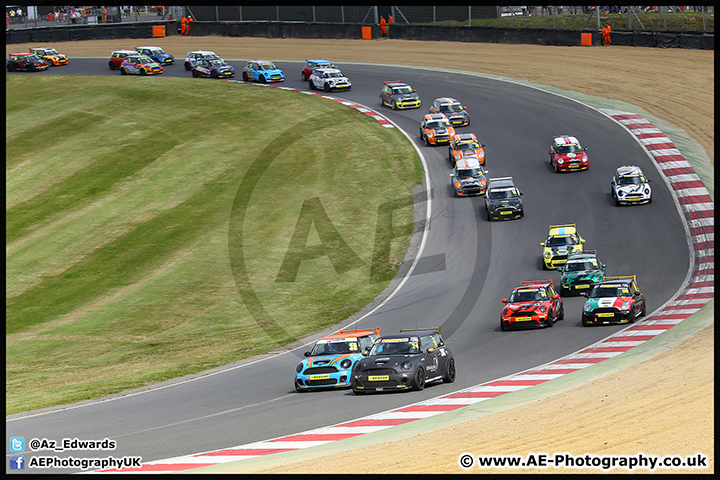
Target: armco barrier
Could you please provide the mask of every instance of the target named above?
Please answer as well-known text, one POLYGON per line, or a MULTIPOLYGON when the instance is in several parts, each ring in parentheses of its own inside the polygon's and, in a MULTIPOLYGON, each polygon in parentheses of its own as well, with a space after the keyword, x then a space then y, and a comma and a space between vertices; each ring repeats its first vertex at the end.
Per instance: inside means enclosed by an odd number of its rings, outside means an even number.
MULTIPOLYGON (((589 44, 595 46, 602 45, 600 32, 593 30, 493 27, 406 25, 394 23, 390 32, 391 38, 409 40, 447 41, 487 43, 570 46, 588 45, 588 33, 590 38, 589 44)), ((320 39, 347 39, 380 38, 379 25, 340 23, 256 21, 246 22, 216 22, 196 21, 191 24, 190 36, 211 36, 320 39), (370 35, 366 35, 369 27, 370 35)), ((6 44, 25 43, 50 43, 67 41, 121 38, 153 38, 153 26, 165 25, 166 35, 177 35, 178 21, 158 21, 127 24, 73 25, 6 30, 6 44)), ((619 29, 611 32, 612 45, 714 50, 714 32, 693 31, 624 30, 619 29)))

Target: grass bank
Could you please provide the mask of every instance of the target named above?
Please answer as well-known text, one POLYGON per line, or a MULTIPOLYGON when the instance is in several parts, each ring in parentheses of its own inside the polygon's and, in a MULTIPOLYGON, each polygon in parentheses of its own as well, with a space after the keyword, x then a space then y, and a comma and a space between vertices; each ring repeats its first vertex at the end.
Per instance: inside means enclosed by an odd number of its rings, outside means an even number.
POLYGON ((399 267, 408 244, 413 209, 411 189, 423 179, 416 152, 401 133, 336 102, 282 90, 222 81, 168 78, 39 76, 23 75, 6 78, 6 145, 6 414, 89 399, 204 370, 263 353, 349 317, 382 291, 399 267), (397 224, 391 229, 381 228, 389 210, 397 224))

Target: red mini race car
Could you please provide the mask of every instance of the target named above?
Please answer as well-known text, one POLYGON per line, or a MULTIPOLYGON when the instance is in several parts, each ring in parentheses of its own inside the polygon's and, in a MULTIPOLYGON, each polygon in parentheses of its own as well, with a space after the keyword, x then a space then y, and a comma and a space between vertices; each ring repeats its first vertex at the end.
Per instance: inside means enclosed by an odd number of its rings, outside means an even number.
POLYGON ((126 56, 131 55, 138 55, 138 52, 134 50, 115 50, 117 51, 112 51, 110 59, 108 63, 110 69, 112 70, 119 69, 123 62, 126 56))
POLYGON ((549 151, 549 162, 554 168, 556 172, 562 172, 588 170, 589 166, 588 156, 586 152, 587 148, 582 146, 576 137, 567 135, 559 135, 554 138, 549 151))
POLYGON ((503 297, 502 302, 506 305, 502 308, 500 325, 502 330, 552 327, 555 321, 564 319, 564 306, 559 294, 554 290, 554 284, 552 280, 538 280, 536 281, 522 281, 520 286, 514 289, 509 299, 503 297))

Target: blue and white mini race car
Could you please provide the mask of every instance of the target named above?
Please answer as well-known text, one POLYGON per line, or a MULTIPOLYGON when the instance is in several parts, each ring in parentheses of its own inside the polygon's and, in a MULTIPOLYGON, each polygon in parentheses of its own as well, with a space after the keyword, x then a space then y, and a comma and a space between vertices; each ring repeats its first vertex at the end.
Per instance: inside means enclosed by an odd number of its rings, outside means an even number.
POLYGON ((380 326, 373 329, 341 330, 338 333, 319 338, 311 351, 305 353, 305 358, 296 366, 294 385, 296 391, 303 392, 311 389, 341 387, 350 387, 350 374, 356 362, 363 357, 362 352, 370 349, 380 334, 380 326))

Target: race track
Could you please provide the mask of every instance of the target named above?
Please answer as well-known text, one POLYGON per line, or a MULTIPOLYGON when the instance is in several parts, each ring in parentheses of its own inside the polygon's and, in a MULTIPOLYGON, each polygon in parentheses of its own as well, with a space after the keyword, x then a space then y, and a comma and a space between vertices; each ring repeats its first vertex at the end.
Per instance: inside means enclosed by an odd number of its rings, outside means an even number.
MULTIPOLYGON (((542 271, 540 242, 545 240, 549 224, 576 223, 588 249, 596 249, 609 275, 636 275, 648 302, 648 314, 665 303, 681 286, 689 269, 689 253, 684 227, 670 192, 642 146, 620 125, 593 109, 563 97, 510 82, 438 70, 352 64, 341 66, 353 83, 352 91, 332 94, 375 109, 407 132, 423 152, 428 168, 432 206, 427 242, 413 274, 397 293, 379 309, 353 326, 359 328, 381 326, 383 333, 418 326, 442 326, 442 332, 457 361, 458 375, 455 383, 430 385, 423 391, 357 397, 349 391, 295 393, 292 387, 293 371, 307 346, 197 380, 103 402, 14 420, 6 423, 8 437, 43 438, 113 439, 119 443, 112 456, 137 455, 149 461, 266 440, 350 420, 452 392, 539 365, 578 350, 620 330, 622 326, 582 328, 580 320, 583 297, 565 298, 565 319, 551 329, 501 333, 499 326, 500 301, 522 280, 552 278, 559 283, 560 272, 542 271), (488 223, 482 197, 454 198, 450 186, 447 147, 425 147, 418 138, 418 124, 434 98, 442 96, 456 97, 468 107, 472 123, 458 131, 475 133, 485 146, 489 176, 512 176, 524 194, 525 218, 515 221, 488 223), (653 180, 653 202, 647 206, 616 208, 608 188, 616 166, 638 164, 653 180), (588 171, 556 175, 546 160, 551 137, 558 134, 575 134, 588 149, 591 165, 588 171), (397 112, 379 105, 378 95, 383 81, 400 79, 416 88, 424 103, 420 109, 397 112)), ((107 69, 107 59, 74 59, 68 66, 37 74, 120 75, 107 69)), ((300 79, 300 62, 275 62, 287 75, 282 86, 308 90, 307 84, 300 79)), ((189 81, 222 81, 192 78, 180 63, 166 68, 162 76, 187 77, 189 81)), ((418 195, 418 209, 425 211, 424 195, 418 195)), ((244 62, 229 60, 239 72, 244 62)), ((143 81, 130 75, 126 81, 143 81)))

